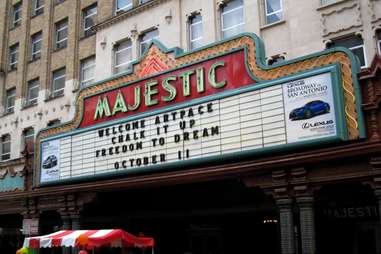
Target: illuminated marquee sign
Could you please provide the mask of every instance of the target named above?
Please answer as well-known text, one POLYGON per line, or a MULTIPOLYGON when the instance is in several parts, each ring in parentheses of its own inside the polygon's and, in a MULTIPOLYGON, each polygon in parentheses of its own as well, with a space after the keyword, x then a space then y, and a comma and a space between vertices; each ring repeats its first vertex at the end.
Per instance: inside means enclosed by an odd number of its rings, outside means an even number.
MULTIPOLYGON (((221 43, 226 46, 240 39, 240 44, 217 54, 212 50, 221 50, 218 44, 190 54, 173 56, 158 43, 154 43, 140 62, 134 64, 133 72, 125 75, 126 79, 121 78, 102 82, 80 92, 78 99, 78 111, 74 120, 66 125, 46 130, 39 134, 39 153, 38 160, 39 176, 38 183, 45 184, 117 174, 138 173, 216 160, 241 158, 257 154, 300 146, 358 138, 362 137, 361 116, 355 101, 348 101, 346 93, 351 90, 355 95, 357 84, 352 72, 345 74, 339 61, 296 72, 286 70, 299 62, 285 64, 281 67, 265 70, 269 74, 275 73, 279 77, 264 79, 256 68, 266 68, 257 63, 258 58, 252 58, 248 55, 258 38, 244 35, 221 43), (352 80, 351 89, 343 88, 343 75, 349 75, 352 80), (187 59, 193 55, 197 60, 187 59), (199 55, 208 51, 210 55, 199 55)), ((335 54, 344 55, 351 62, 350 53, 340 51, 324 52, 328 56, 335 54)), ((303 63, 307 66, 308 62, 305 58, 303 63)), ((310 62, 315 58, 311 55, 310 62)), ((261 49, 257 46, 257 53, 261 49)))

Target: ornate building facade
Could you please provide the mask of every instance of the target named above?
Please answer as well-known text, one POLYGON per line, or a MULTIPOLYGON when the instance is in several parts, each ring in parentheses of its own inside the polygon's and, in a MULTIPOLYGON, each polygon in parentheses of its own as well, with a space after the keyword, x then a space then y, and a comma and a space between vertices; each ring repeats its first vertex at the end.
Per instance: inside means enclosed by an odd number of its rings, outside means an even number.
MULTIPOLYGON (((0 88, 2 115, 0 119, 0 249, 8 253, 20 246, 24 235, 48 233, 57 229, 106 228, 122 228, 152 236, 157 240, 157 253, 217 253, 247 251, 263 253, 381 253, 380 118, 379 54, 380 50, 381 4, 373 0, 314 1, 260 0, 203 1, 173 0, 119 0, 111 1, 33 0, 29 1, 8 0, 0 2, 0 47, 1 51, 0 88), (265 50, 248 46, 247 58, 259 57, 247 60, 253 73, 261 80, 276 80, 336 62, 342 63, 342 72, 355 67, 355 60, 360 67, 353 79, 359 81, 358 91, 351 94, 344 85, 344 102, 353 99, 358 107, 345 106, 348 139, 338 143, 308 145, 261 154, 224 159, 141 173, 92 178, 82 172, 84 179, 42 185, 39 141, 54 134, 86 128, 86 124, 68 128, 91 111, 85 111, 81 99, 94 93, 140 81, 151 75, 188 66, 241 47, 241 43, 229 43, 241 33, 244 39, 247 32, 257 34, 263 41, 265 50), (325 59, 326 53, 311 55, 321 51, 332 52, 339 46, 348 48, 357 58, 351 62, 337 58, 325 59), (281 68, 276 74, 259 75, 254 63, 266 70, 281 68)), ((81 165, 88 163, 81 157, 81 165)), ((270 139, 279 134, 269 134, 270 139)))

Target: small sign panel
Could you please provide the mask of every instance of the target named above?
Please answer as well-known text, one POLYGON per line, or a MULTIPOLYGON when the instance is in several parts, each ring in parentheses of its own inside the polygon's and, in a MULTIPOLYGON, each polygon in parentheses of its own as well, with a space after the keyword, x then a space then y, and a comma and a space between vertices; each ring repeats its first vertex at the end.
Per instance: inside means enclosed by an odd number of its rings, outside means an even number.
POLYGON ((295 142, 309 140, 316 138, 336 135, 335 112, 331 81, 331 77, 329 73, 320 75, 295 81, 283 85, 283 91, 285 111, 287 118, 286 122, 288 142, 295 142))
POLYGON ((56 140, 48 141, 42 141, 41 183, 82 177, 92 177, 103 174, 134 171, 145 167, 159 165, 163 167, 168 164, 215 156, 222 156, 245 151, 259 151, 266 148, 281 146, 307 141, 315 141, 324 138, 335 138, 337 134, 334 102, 332 88, 331 73, 324 73, 318 75, 260 89, 247 89, 243 92, 234 94, 227 97, 222 95, 215 99, 190 106, 178 107, 174 109, 144 117, 131 119, 130 117, 112 124, 68 134, 56 140))
POLYGON ((39 220, 37 219, 23 219, 23 234, 26 235, 37 235, 39 230, 39 220))
POLYGON ((60 140, 54 140, 52 141, 43 142, 42 144, 41 157, 41 182, 44 182, 58 179, 60 174, 60 140))

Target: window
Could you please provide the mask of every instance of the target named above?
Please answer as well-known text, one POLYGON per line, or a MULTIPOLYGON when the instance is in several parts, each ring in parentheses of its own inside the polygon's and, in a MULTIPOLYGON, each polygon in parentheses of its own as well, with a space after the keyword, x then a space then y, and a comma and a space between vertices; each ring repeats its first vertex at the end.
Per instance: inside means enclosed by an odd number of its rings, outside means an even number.
POLYGON ((62 68, 53 72, 52 87, 52 97, 55 97, 60 96, 64 94, 65 80, 65 75, 66 69, 64 68, 62 68))
POLYGON ((13 4, 12 13, 12 27, 16 27, 16 26, 20 25, 21 21, 21 12, 22 2, 19 2, 14 5, 13 4))
POLYGON ((323 5, 327 5, 332 4, 338 1, 339 0, 320 0, 321 2, 322 7, 323 5))
POLYGON ((84 35, 87 36, 88 36, 94 33, 93 32, 91 29, 95 24, 96 22, 97 8, 97 4, 94 4, 90 6, 83 10, 83 25, 84 35))
POLYGON ((85 87, 92 83, 94 81, 95 71, 95 57, 93 56, 82 60, 81 63, 81 74, 80 72, 81 78, 80 76, 81 83, 81 87, 85 87))
POLYGON ((40 83, 38 77, 37 79, 31 80, 28 82, 27 89, 27 93, 26 104, 27 106, 31 105, 35 105, 38 103, 39 87, 40 83))
POLYGON ((114 48, 114 62, 115 60, 114 67, 114 73, 119 73, 123 71, 128 70, 132 61, 132 45, 131 40, 125 40, 125 41, 118 43, 114 48))
POLYGON ((281 20, 283 15, 282 4, 282 0, 265 0, 265 8, 266 20, 266 24, 270 24, 281 20))
POLYGON ((8 134, 1 136, 1 160, 4 161, 8 160, 10 159, 11 145, 11 138, 9 134, 8 134))
POLYGON ((381 31, 378 31, 377 34, 377 40, 378 54, 381 55, 381 31))
POLYGON ((68 21, 69 20, 65 19, 61 21, 60 21, 55 24, 55 47, 56 49, 60 49, 66 47, 67 45, 68 27, 68 21))
POLYGON ((119 12, 128 10, 132 8, 133 6, 133 0, 116 0, 116 13, 120 13, 119 12))
POLYGON ((201 46, 202 46, 203 40, 202 20, 201 14, 198 14, 191 16, 189 22, 189 35, 190 45, 190 49, 195 49, 201 46))
POLYGON ((9 48, 9 68, 10 70, 14 70, 17 69, 18 57, 19 44, 17 43, 13 45, 9 48))
POLYGON ((61 122, 59 119, 56 119, 49 121, 47 125, 49 127, 51 127, 59 125, 61 122))
POLYGON ((15 102, 16 92, 16 88, 13 88, 6 91, 5 106, 5 113, 13 113, 14 111, 15 102))
POLYGON ((44 0, 34 0, 32 1, 33 7, 32 15, 35 16, 42 14, 44 9, 44 0))
POLYGON ((140 55, 142 55, 145 51, 150 43, 153 39, 157 39, 159 34, 158 29, 153 29, 155 30, 152 30, 142 34, 140 37, 140 55))
POLYGON ((41 52, 42 36, 42 32, 39 32, 33 35, 32 34, 31 41, 31 60, 35 60, 40 58, 41 56, 41 52))
POLYGON ((222 34, 223 38, 226 38, 240 33, 244 31, 244 26, 245 24, 244 19, 243 4, 243 0, 235 0, 227 2, 222 8, 221 19, 222 30, 222 34))
POLYGON ((23 132, 23 148, 26 148, 28 152, 29 151, 33 151, 34 145, 34 129, 31 127, 26 129, 23 132))
POLYGON ((361 38, 357 36, 352 36, 348 37, 334 40, 328 45, 328 48, 332 47, 339 46, 345 47, 352 51, 358 58, 360 62, 361 68, 366 68, 367 66, 367 61, 365 53, 365 49, 364 44, 362 38, 361 38))

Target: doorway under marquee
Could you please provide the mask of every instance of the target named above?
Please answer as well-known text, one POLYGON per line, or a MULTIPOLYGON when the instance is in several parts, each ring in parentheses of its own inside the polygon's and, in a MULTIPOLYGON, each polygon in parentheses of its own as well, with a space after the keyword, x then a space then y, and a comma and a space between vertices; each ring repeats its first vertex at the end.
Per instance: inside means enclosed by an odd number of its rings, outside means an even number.
POLYGON ((212 254, 235 253, 247 253, 256 251, 258 253, 280 253, 277 210, 271 197, 267 196, 259 189, 245 187, 243 183, 236 181, 218 181, 201 183, 181 185, 140 190, 130 190, 99 193, 97 201, 86 206, 81 217, 81 228, 124 228, 136 235, 145 235, 155 238, 155 254, 212 254))

